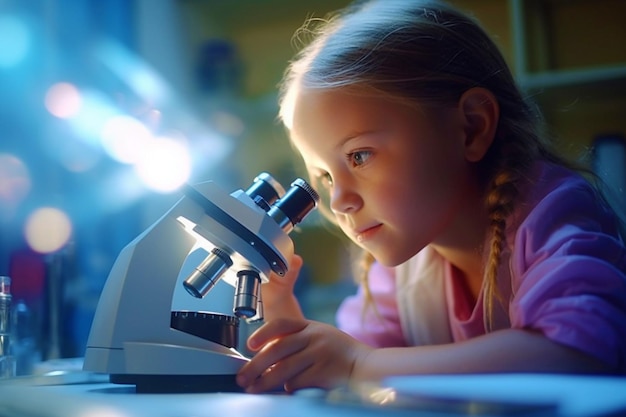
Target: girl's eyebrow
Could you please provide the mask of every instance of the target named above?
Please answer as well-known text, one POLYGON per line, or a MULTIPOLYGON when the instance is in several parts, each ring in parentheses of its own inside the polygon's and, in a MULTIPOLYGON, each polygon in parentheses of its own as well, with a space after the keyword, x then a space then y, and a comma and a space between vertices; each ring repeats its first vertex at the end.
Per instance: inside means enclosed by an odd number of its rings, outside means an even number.
POLYGON ((345 145, 347 143, 351 141, 370 134, 376 133, 380 130, 378 129, 370 129, 362 131, 358 131, 349 135, 345 137, 339 142, 337 147, 341 147, 345 145))

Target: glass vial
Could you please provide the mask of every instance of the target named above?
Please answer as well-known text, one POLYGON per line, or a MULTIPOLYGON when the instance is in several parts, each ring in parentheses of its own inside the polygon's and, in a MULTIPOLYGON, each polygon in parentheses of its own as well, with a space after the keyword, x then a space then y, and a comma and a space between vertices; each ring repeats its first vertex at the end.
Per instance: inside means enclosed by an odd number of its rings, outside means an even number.
POLYGON ((11 347, 10 343, 11 339, 12 325, 11 311, 12 307, 11 280, 9 276, 0 276, 0 378, 6 378, 15 376, 16 368, 16 364, 15 359, 11 353, 11 347))

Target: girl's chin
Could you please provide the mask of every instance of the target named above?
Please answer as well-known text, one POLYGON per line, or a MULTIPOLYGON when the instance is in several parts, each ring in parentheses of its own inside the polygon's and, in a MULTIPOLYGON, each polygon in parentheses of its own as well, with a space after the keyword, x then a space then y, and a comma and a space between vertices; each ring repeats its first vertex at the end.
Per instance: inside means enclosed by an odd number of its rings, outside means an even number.
POLYGON ((378 250, 374 248, 363 245, 358 245, 363 249, 371 254, 378 263, 386 267, 394 267, 399 265, 409 260, 409 259, 416 254, 403 254, 398 251, 393 251, 392 248, 385 248, 385 250, 378 250))

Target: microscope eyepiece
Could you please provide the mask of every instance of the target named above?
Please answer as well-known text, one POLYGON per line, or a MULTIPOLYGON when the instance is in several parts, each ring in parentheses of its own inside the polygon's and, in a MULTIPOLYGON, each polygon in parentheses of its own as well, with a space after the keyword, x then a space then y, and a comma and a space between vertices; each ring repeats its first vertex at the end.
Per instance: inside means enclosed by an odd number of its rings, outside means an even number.
POLYGON ((282 185, 269 174, 270 173, 263 172, 255 178, 252 185, 246 190, 246 194, 259 204, 257 201, 263 201, 269 205, 273 204, 277 200, 285 194, 285 190, 282 185))
POLYGON ((273 205, 268 213, 281 227, 287 234, 291 231, 295 225, 301 222, 308 213, 315 208, 319 200, 319 195, 307 182, 300 178, 292 182, 290 189, 273 205))

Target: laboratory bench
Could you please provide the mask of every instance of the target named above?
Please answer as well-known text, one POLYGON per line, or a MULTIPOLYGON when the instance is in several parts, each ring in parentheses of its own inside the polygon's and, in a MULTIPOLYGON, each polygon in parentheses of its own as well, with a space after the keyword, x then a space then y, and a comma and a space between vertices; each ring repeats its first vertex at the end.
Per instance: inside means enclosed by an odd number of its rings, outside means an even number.
POLYGON ((0 417, 198 417, 221 416, 270 417, 289 416, 308 417, 395 416, 459 416, 474 415, 497 416, 540 416, 585 417, 626 415, 626 378, 622 377, 511 374, 393 377, 378 385, 367 385, 351 390, 331 390, 305 389, 292 394, 281 393, 253 394, 229 392, 157 394, 136 393, 135 386, 110 383, 106 375, 72 371, 52 371, 46 374, 0 380, 0 417))

